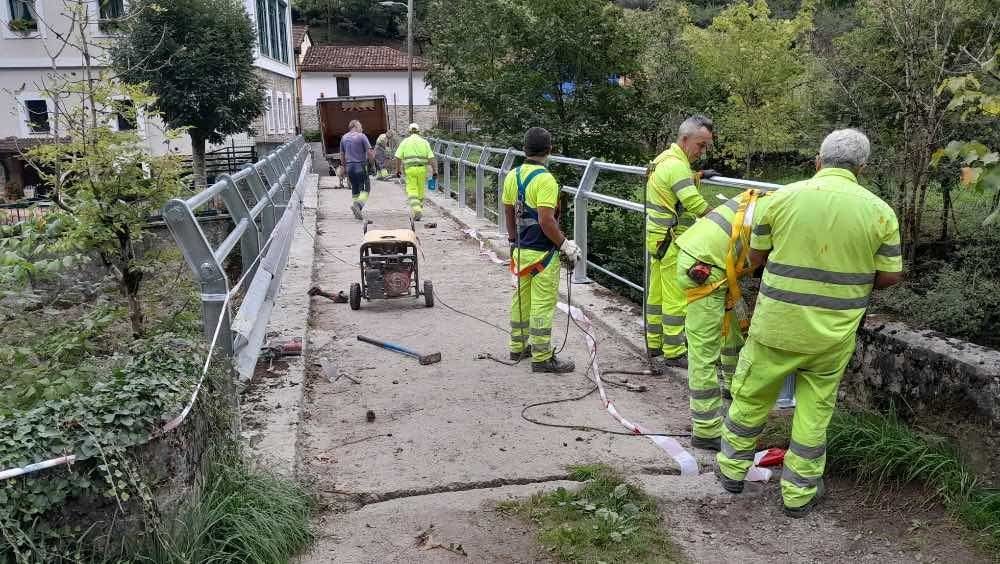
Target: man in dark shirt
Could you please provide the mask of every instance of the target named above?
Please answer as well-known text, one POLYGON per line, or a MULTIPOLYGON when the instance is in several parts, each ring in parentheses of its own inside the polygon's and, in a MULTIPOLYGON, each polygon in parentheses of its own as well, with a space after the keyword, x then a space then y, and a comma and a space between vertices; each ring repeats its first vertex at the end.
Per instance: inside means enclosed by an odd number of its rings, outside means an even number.
POLYGON ((357 120, 352 120, 349 124, 349 131, 341 138, 340 145, 341 159, 350 182, 352 193, 352 212, 357 219, 362 219, 362 210, 369 197, 367 182, 367 175, 366 162, 374 158, 374 151, 367 137, 363 134, 361 123, 357 120))

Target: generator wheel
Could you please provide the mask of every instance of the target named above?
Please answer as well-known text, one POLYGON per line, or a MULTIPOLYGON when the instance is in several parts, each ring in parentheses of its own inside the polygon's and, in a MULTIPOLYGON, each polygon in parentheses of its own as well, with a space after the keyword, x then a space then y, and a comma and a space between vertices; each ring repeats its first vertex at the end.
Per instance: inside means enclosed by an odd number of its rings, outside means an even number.
POLYGON ((359 283, 351 283, 350 290, 349 303, 352 310, 359 310, 361 305, 361 287, 359 283))
POLYGON ((433 285, 431 281, 425 280, 423 284, 423 291, 425 303, 426 307, 434 307, 434 300, 433 285))

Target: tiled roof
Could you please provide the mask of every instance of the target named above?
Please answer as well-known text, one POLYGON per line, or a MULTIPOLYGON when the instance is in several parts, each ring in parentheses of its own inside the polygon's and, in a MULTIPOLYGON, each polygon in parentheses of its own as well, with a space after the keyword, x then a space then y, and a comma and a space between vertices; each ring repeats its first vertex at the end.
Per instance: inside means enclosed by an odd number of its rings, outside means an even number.
POLYGON ((8 137, 6 138, 0 138, 0 154, 18 154, 22 151, 25 151, 35 146, 45 144, 51 144, 56 141, 50 137, 38 138, 26 138, 8 137))
POLYGON ((292 31, 293 47, 297 52, 301 47, 302 42, 309 29, 307 25, 292 25, 292 31))
MULTIPOLYGON (((308 50, 300 69, 305 72, 371 71, 394 71, 407 70, 408 55, 402 51, 386 46, 320 46, 314 45, 308 50)), ((413 63, 414 70, 426 70, 429 66, 426 60, 415 56, 413 63)))

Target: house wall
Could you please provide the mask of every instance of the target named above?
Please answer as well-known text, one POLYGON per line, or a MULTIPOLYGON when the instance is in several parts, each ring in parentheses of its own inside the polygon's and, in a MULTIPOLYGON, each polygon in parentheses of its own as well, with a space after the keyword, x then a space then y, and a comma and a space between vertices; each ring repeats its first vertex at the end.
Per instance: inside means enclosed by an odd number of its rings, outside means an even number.
MULTIPOLYGON (((337 96, 336 77, 349 77, 349 95, 354 96, 383 95, 387 98, 389 126, 398 131, 404 131, 409 124, 408 103, 408 78, 406 70, 391 72, 346 72, 342 73, 322 72, 303 72, 301 81, 302 85, 302 103, 300 110, 303 130, 319 130, 316 100, 321 97, 333 97, 337 96)), ((425 82, 425 71, 414 71, 414 121, 426 129, 434 127, 437 121, 437 108, 432 103, 433 96, 432 89, 425 82)))

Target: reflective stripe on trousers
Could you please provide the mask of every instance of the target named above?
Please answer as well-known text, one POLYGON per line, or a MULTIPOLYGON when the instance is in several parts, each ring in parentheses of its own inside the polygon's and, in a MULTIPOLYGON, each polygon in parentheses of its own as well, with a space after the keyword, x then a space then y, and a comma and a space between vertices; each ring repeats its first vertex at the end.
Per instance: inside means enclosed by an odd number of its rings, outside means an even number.
POLYGON ((422 205, 426 188, 427 180, 427 168, 423 166, 406 168, 405 172, 406 184, 406 191, 408 198, 408 203, 412 211, 417 212, 422 212, 422 205))
POLYGON ((741 353, 732 385, 733 401, 723 425, 722 451, 716 456, 720 470, 730 479, 742 479, 753 462, 744 457, 756 448, 756 438, 760 434, 788 374, 796 373, 795 401, 796 406, 791 435, 791 445, 785 456, 781 484, 784 504, 789 507, 802 507, 816 495, 817 485, 825 469, 826 431, 834 411, 840 379, 854 351, 855 341, 853 337, 844 341, 842 345, 816 354, 804 354, 768 347, 757 342, 751 334, 741 353))
MULTIPOLYGON (((511 327, 510 352, 522 352, 530 345, 533 362, 542 362, 552 357, 552 345, 551 341, 552 323, 556 307, 559 283, 560 262, 552 259, 543 271, 534 276, 526 275, 519 278, 519 287, 514 290, 511 305, 511 327)), ((529 249, 521 249, 517 253, 515 268, 519 271, 541 260, 548 252, 529 249)))
POLYGON ((664 356, 670 358, 681 356, 687 353, 684 331, 684 323, 687 307, 687 300, 683 290, 679 286, 675 274, 678 249, 675 244, 671 244, 662 260, 656 260, 654 256, 657 247, 664 234, 649 233, 646 243, 649 265, 649 278, 647 282, 646 321, 646 347, 652 350, 662 350, 664 356))

